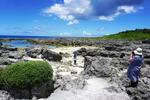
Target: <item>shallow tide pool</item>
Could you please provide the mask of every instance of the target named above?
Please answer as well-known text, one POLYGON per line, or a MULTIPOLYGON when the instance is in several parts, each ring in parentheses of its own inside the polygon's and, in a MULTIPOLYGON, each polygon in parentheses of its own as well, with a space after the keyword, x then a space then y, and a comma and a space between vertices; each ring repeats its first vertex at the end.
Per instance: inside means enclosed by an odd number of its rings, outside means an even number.
POLYGON ((25 40, 11 40, 13 41, 3 42, 3 46, 4 45, 17 48, 21 48, 34 47, 38 47, 45 46, 49 48, 55 48, 57 47, 48 45, 40 44, 33 44, 25 40))

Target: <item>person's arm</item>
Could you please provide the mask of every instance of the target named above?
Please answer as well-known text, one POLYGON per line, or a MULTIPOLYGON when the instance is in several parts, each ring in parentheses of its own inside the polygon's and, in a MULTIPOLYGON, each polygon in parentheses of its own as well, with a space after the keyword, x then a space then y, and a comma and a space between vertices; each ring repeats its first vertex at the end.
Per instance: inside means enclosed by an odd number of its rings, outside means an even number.
POLYGON ((132 52, 130 55, 130 59, 129 59, 131 63, 134 59, 134 56, 132 52))

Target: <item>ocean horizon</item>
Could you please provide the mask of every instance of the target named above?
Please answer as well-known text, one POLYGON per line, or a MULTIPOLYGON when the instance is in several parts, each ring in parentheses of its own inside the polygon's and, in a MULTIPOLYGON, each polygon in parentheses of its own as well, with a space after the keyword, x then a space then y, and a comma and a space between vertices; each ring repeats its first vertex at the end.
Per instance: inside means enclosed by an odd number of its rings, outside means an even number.
POLYGON ((62 38, 64 37, 54 36, 29 36, 15 35, 0 35, 0 39, 4 39, 2 38, 7 39, 7 38, 10 39, 16 39, 14 38, 18 39, 22 39, 27 38, 25 39, 29 38, 34 39, 32 38, 37 39, 35 38, 42 39, 49 39, 58 38, 62 38))
POLYGON ((65 38, 63 39, 68 38, 72 38, 70 39, 75 38, 76 39, 77 38, 81 38, 79 37, 75 37, 71 36, 73 37, 69 36, 30 36, 16 35, 0 35, 0 39, 58 39, 65 38))

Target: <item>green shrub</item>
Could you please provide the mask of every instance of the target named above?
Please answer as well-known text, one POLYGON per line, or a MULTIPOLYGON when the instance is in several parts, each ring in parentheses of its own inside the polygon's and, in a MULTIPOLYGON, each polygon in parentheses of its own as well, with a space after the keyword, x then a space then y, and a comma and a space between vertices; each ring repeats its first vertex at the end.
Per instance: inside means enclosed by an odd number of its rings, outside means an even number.
POLYGON ((5 70, 3 71, 2 76, 1 74, 3 80, 4 80, 3 86, 8 89, 11 88, 31 88, 35 86, 42 85, 42 83, 48 82, 52 80, 53 75, 53 71, 51 67, 47 62, 39 61, 30 61, 26 62, 21 62, 17 63, 7 66, 5 70))
POLYGON ((4 87, 2 86, 3 84, 2 74, 3 70, 4 69, 0 68, 0 88, 4 87))

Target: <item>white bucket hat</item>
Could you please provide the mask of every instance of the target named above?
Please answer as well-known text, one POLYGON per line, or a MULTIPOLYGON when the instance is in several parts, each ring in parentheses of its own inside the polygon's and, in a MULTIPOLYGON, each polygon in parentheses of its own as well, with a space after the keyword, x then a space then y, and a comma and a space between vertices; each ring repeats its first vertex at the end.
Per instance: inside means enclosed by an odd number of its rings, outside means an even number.
POLYGON ((142 49, 140 48, 136 48, 138 49, 134 50, 134 53, 138 55, 142 55, 142 49))

